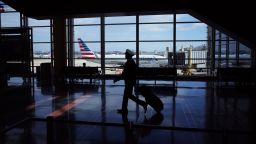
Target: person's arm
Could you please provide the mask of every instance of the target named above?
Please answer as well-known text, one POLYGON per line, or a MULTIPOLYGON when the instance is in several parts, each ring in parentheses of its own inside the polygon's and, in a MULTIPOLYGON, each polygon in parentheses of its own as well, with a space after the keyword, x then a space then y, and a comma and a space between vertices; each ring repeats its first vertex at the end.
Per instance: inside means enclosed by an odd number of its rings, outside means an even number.
POLYGON ((115 83, 121 79, 122 77, 123 79, 124 71, 126 70, 123 70, 122 73, 113 80, 113 83, 115 83))

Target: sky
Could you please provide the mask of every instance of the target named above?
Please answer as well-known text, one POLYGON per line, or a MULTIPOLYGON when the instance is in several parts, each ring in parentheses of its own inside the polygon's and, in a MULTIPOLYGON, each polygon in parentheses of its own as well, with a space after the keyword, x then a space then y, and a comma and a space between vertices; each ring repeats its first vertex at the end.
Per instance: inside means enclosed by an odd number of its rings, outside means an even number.
MULTIPOLYGON (((164 51, 168 47, 172 48, 173 46, 172 39, 173 41, 173 24, 169 23, 161 24, 151 24, 158 22, 173 22, 173 15, 150 15, 148 16, 139 16, 139 23, 140 21, 139 30, 140 50, 152 52, 153 51, 164 51), (148 42, 153 41, 155 42, 148 42)), ((136 16, 126 16, 122 17, 105 17, 105 41, 106 41, 105 45, 106 51, 125 51, 126 48, 131 48, 129 49, 135 50, 136 46, 135 39, 136 41, 136 26, 135 24, 136 20, 136 16), (122 25, 112 25, 117 23, 122 25)), ((74 40, 77 41, 77 38, 82 38, 86 43, 90 49, 96 52, 100 52, 100 18, 74 18, 74 25, 79 25, 74 27, 74 40), (80 25, 84 25, 86 24, 89 26, 79 26, 80 25)), ((29 18, 29 26, 41 26, 39 27, 33 27, 33 37, 34 47, 34 51, 50 51, 50 44, 46 42, 50 42, 50 28, 46 26, 50 25, 49 24, 49 20, 37 20, 29 18)), ((203 23, 177 23, 176 28, 177 28, 176 37, 177 40, 207 40, 207 25, 203 23)), ((16 27, 20 25, 19 13, 8 13, 1 13, 1 27, 16 27)), ((176 18, 176 22, 198 22, 200 21, 191 16, 187 14, 178 14, 176 18)), ((194 47, 206 44, 206 42, 190 42, 176 42, 177 50, 183 47, 188 47, 192 44, 194 47)), ((15 10, 5 5, 5 11, 13 11, 15 10)), ((78 43, 75 43, 75 51, 79 51, 78 43)))

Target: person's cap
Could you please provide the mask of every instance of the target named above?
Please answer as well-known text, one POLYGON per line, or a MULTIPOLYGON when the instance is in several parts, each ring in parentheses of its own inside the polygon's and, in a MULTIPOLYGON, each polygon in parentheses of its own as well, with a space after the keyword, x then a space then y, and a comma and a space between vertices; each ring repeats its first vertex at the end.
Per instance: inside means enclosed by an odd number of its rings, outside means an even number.
POLYGON ((129 49, 128 50, 127 48, 125 53, 131 55, 129 56, 134 56, 135 55, 134 52, 129 49))

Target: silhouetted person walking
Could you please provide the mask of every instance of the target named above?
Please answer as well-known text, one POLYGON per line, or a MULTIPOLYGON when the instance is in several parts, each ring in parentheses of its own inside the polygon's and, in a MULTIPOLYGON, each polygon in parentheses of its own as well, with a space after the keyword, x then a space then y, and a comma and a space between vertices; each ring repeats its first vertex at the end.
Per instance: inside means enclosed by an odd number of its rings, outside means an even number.
POLYGON ((115 79, 114 78, 114 83, 121 79, 124 79, 125 83, 125 87, 123 97, 122 105, 122 109, 118 109, 118 113, 127 113, 128 111, 127 107, 128 105, 128 98, 129 98, 140 105, 143 106, 145 114, 147 110, 147 103, 139 99, 133 95, 133 88, 136 84, 136 76, 137 66, 135 62, 132 58, 133 55, 134 57, 134 53, 131 50, 127 49, 126 48, 125 57, 127 60, 125 64, 124 65, 124 69, 121 75, 115 79))

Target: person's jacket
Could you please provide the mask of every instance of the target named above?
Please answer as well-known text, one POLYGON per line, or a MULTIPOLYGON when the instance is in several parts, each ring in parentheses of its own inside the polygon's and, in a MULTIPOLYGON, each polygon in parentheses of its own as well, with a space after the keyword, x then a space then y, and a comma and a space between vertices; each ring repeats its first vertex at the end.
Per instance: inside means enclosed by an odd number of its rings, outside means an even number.
POLYGON ((124 69, 121 76, 123 78, 125 82, 125 84, 130 84, 135 85, 136 83, 136 77, 137 65, 133 59, 127 59, 126 63, 124 65, 124 69))

